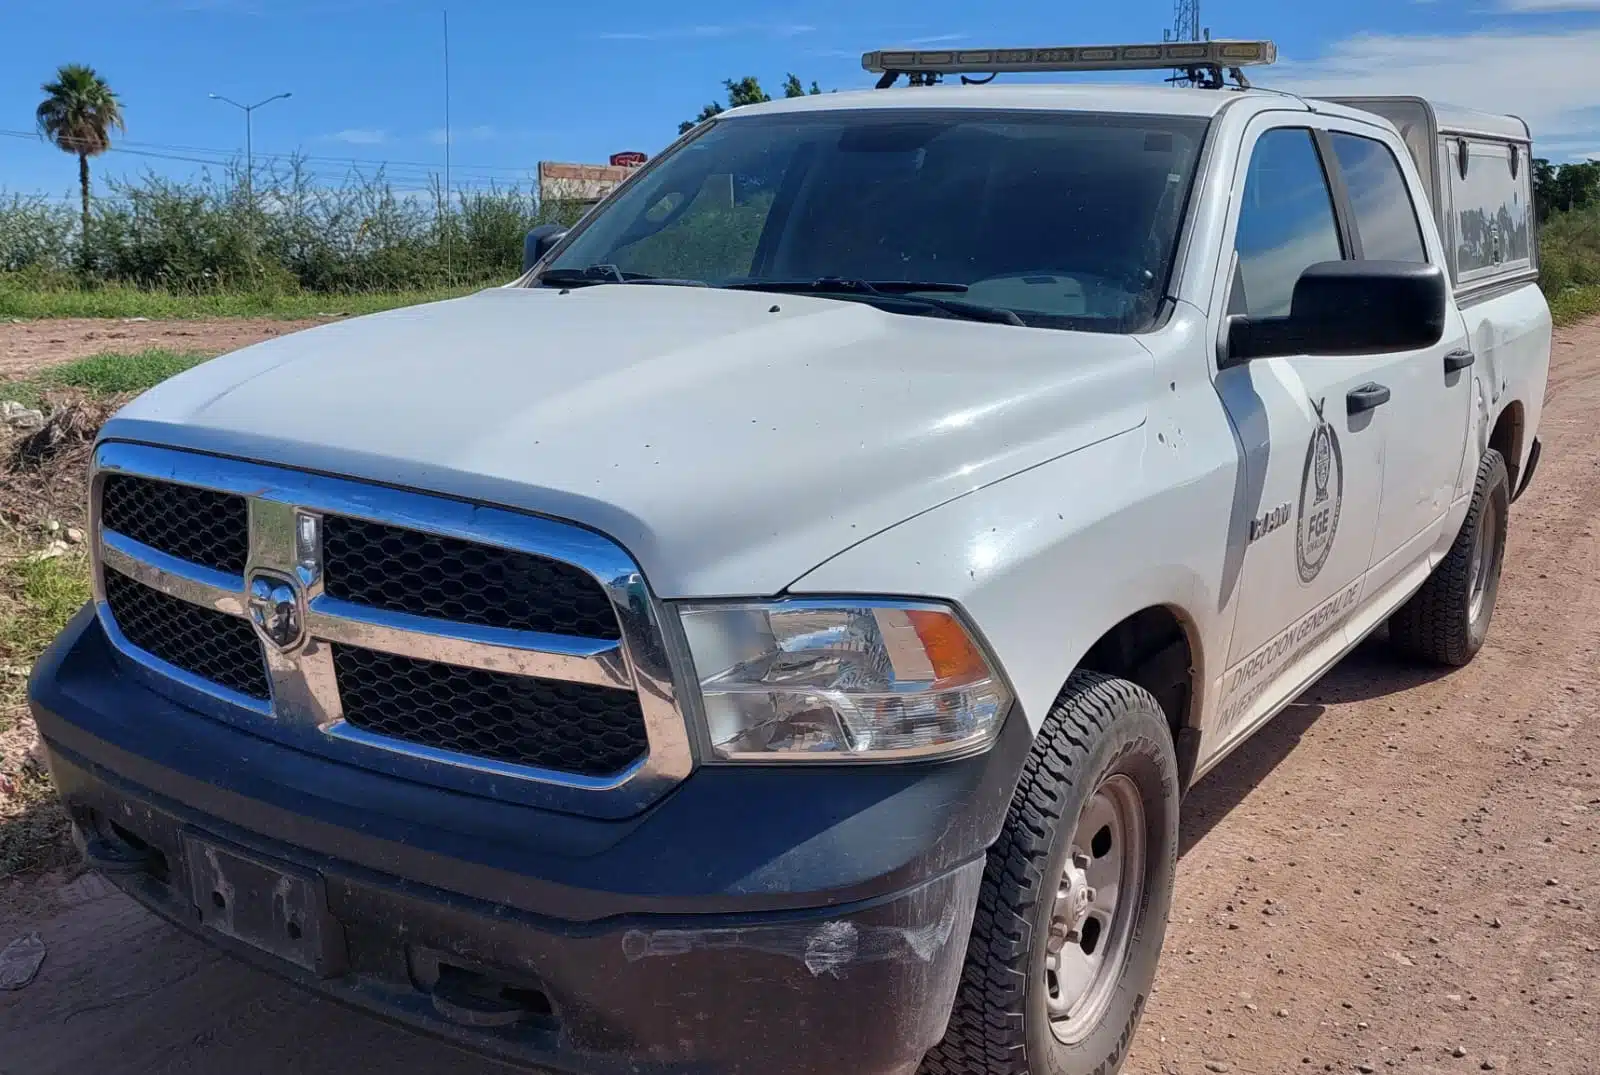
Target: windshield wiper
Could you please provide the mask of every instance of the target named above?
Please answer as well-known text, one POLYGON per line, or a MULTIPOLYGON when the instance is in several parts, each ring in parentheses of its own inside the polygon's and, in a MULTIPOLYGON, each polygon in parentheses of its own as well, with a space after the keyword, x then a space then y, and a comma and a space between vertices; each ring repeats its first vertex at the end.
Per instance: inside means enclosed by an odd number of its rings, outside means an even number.
POLYGON ((730 289, 769 291, 788 293, 834 293, 838 292, 897 295, 913 292, 964 293, 969 290, 968 285, 955 283, 932 281, 884 280, 871 281, 857 278, 822 277, 802 280, 752 280, 724 285, 730 289))
POLYGON ((689 286, 702 287, 709 286, 700 280, 657 277, 642 273, 631 273, 622 271, 614 264, 601 263, 575 269, 561 268, 549 269, 540 274, 537 281, 540 286, 554 286, 567 288, 619 283, 632 284, 689 286))
POLYGON ((823 277, 810 280, 775 281, 758 280, 725 285, 729 289, 768 291, 781 293, 855 296, 870 300, 874 298, 890 299, 894 304, 934 309, 964 319, 1022 327, 1026 324, 1011 310, 930 295, 926 292, 966 293, 968 285, 942 282, 896 281, 871 281, 856 279, 823 277))

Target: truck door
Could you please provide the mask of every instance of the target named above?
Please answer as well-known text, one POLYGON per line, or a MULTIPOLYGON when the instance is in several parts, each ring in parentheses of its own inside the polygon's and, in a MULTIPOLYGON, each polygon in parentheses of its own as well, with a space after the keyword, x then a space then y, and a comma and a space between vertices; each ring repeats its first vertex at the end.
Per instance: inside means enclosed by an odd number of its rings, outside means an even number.
MULTIPOLYGON (((1436 543, 1455 494, 1470 417, 1474 359, 1463 320, 1451 302, 1443 338, 1433 347, 1390 355, 1376 379, 1390 390, 1392 415, 1387 429, 1381 505, 1367 587, 1372 596, 1410 568, 1419 567, 1436 543)), ((1345 191, 1354 256, 1361 259, 1431 263, 1444 266, 1446 261, 1425 202, 1414 200, 1412 192, 1422 189, 1400 142, 1387 143, 1376 127, 1330 117, 1325 140, 1337 178, 1334 187, 1345 191)))
MULTIPOLYGON (((1384 475, 1384 451, 1392 417, 1379 376, 1388 357, 1306 355, 1224 363, 1215 384, 1237 433, 1242 454, 1241 485, 1235 508, 1251 518, 1238 579, 1237 615, 1217 710, 1201 748, 1207 753, 1248 732, 1308 675, 1300 667, 1337 633, 1359 602, 1377 528, 1384 475)), ((1351 256, 1351 237, 1336 211, 1323 140, 1305 125, 1312 117, 1262 116, 1247 131, 1230 214, 1232 271, 1214 310, 1263 318, 1288 314, 1297 277, 1310 265, 1351 256)))

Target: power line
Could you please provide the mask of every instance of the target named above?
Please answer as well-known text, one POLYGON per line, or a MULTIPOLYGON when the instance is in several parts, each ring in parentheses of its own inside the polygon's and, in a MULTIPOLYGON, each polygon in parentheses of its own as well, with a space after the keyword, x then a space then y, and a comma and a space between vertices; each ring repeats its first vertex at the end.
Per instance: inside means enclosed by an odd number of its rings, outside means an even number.
MULTIPOLYGON (((284 161, 301 160, 310 162, 438 171, 437 162, 374 158, 330 156, 295 152, 256 153, 259 159, 284 161)), ((223 165, 229 164, 239 156, 238 150, 125 140, 111 146, 111 152, 133 153, 143 149, 142 155, 156 155, 153 151, 187 154, 203 153, 212 155, 217 159, 201 160, 195 158, 196 162, 223 165)), ((452 164, 452 173, 480 173, 487 177, 494 173, 510 175, 532 175, 537 167, 452 164)), ((35 132, 0 129, 0 136, 32 140, 39 139, 35 132)), ((174 156, 174 160, 190 160, 187 156, 174 156)))

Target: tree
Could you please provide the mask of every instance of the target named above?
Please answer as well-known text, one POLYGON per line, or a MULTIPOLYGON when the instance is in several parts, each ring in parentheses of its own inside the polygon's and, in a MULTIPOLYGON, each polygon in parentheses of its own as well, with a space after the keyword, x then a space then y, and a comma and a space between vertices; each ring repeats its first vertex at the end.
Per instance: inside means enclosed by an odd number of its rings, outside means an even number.
MULTIPOLYGON (((705 105, 695 119, 679 123, 679 133, 683 134, 700 124, 730 108, 766 102, 773 99, 763 90, 756 76, 745 76, 738 79, 729 79, 724 81, 728 104, 724 106, 714 101, 705 105)), ((790 98, 813 94, 822 94, 818 84, 813 80, 809 91, 804 89, 798 77, 791 73, 786 76, 784 87, 784 97, 790 98)))
POLYGON ((1535 205, 1538 218, 1543 223, 1552 213, 1586 209, 1600 204, 1600 162, 1582 162, 1553 166, 1546 160, 1536 158, 1534 162, 1533 181, 1535 205))
POLYGON ((81 194, 82 228, 81 239, 83 266, 86 273, 90 263, 90 176, 88 159, 111 149, 111 127, 126 130, 120 100, 105 81, 89 66, 77 64, 60 66, 54 80, 42 84, 41 89, 47 96, 36 108, 36 122, 41 136, 62 150, 78 157, 81 194))
POLYGON ((814 80, 809 90, 804 89, 799 78, 790 72, 786 78, 784 89, 784 97, 788 99, 801 97, 807 95, 820 95, 822 91, 814 80))
POLYGON ((1556 171, 1553 202, 1562 211, 1582 210, 1600 203, 1600 161, 1564 164, 1556 171))
POLYGON ((1537 219, 1541 224, 1547 219, 1551 211, 1551 202, 1557 169, 1546 159, 1535 158, 1533 162, 1532 178, 1533 196, 1537 219))

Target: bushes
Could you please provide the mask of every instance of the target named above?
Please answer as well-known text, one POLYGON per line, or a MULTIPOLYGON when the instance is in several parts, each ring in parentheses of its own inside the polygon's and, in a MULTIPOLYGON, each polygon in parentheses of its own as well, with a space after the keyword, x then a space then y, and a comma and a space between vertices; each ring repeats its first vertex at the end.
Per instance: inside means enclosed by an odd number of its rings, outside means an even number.
MULTIPOLYGON (((296 161, 286 168, 257 175, 253 197, 235 171, 186 183, 150 174, 135 182, 110 181, 110 194, 95 201, 88 240, 91 281, 194 294, 236 290, 347 292, 435 288, 509 279, 519 271, 523 236, 530 227, 549 221, 569 223, 579 214, 575 206, 541 205, 533 195, 516 187, 459 193, 447 202, 441 191, 396 192, 383 176, 352 173, 338 186, 324 185, 296 161)), ((67 204, 0 193, 0 270, 36 287, 79 283, 80 238, 75 214, 67 204)))
MULTIPOLYGON (((298 161, 278 170, 260 169, 252 198, 235 170, 185 183, 150 174, 134 182, 111 181, 109 194, 95 201, 89 241, 90 285, 196 296, 248 293, 261 301, 300 293, 425 292, 508 280, 519 271, 524 233, 541 222, 571 223, 580 214, 576 205, 541 205, 533 194, 517 187, 459 192, 447 204, 440 191, 395 191, 382 174, 351 173, 338 186, 320 182, 298 161)), ((0 306, 12 316, 40 316, 15 296, 35 292, 81 292, 78 215, 73 204, 0 192, 0 306)), ((1553 213, 1540 230, 1543 287, 1553 303, 1574 289, 1600 288, 1600 205, 1553 213)), ((637 270, 684 276, 686 263, 700 265, 724 243, 747 250, 750 227, 759 228, 764 214, 754 205, 718 215, 717 227, 668 230, 636 244, 637 270)))
POLYGON ((1553 298, 1570 289, 1600 286, 1600 206, 1553 214, 1542 229, 1540 239, 1541 279, 1546 294, 1553 298))
POLYGON ((67 269, 66 259, 75 247, 75 234, 78 228, 77 216, 69 205, 40 198, 12 195, 8 198, 0 192, 0 273, 24 274, 44 278, 67 269))

